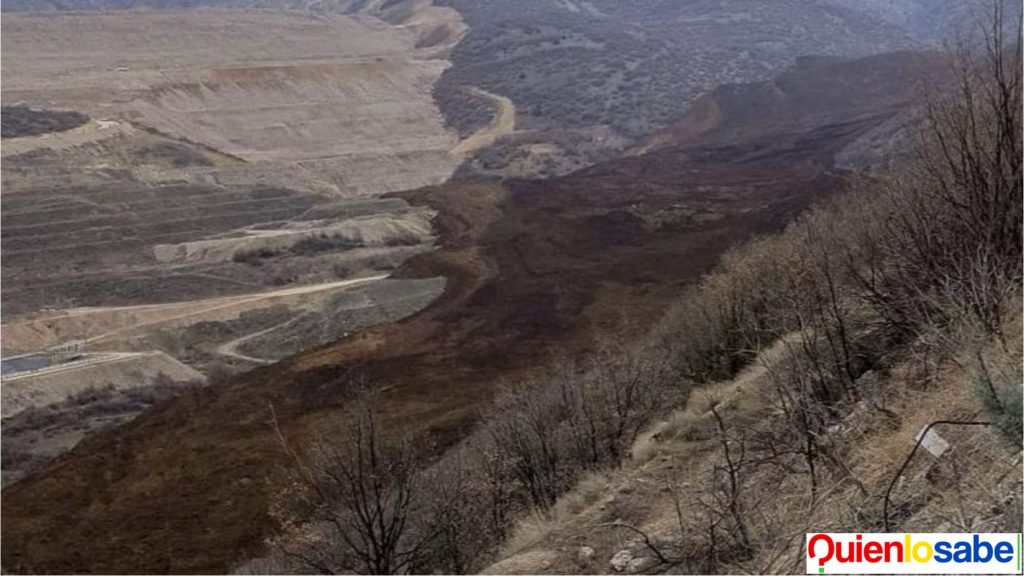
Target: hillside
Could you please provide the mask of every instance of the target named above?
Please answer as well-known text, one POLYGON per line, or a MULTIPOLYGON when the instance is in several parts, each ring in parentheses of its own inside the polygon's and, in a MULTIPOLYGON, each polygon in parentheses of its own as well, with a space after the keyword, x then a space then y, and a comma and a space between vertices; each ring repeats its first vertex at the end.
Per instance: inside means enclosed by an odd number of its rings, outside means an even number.
MULTIPOLYGON (((923 391, 915 376, 920 368, 912 355, 897 355, 883 371, 866 373, 859 385, 869 386, 873 398, 842 416, 822 448, 838 455, 840 462, 823 463, 821 500, 814 501, 807 497, 806 479, 786 471, 797 463, 772 459, 766 438, 780 442, 790 433, 771 399, 779 385, 770 372, 784 364, 788 345, 784 340, 762 354, 736 378, 693 390, 684 408, 657 422, 632 447, 630 456, 621 468, 587 474, 545 515, 532 516, 519 523, 486 574, 718 573, 800 573, 804 571, 803 539, 806 532, 839 531, 877 532, 885 529, 883 516, 886 490, 923 429, 938 419, 969 420, 988 409, 968 383, 975 375, 949 366, 923 391), (707 536, 707 525, 724 513, 723 440, 718 418, 727 426, 724 437, 732 449, 750 451, 743 457, 741 497, 759 552, 745 557, 723 536, 718 552, 707 536)), ((939 456, 921 448, 892 497, 900 531, 910 532, 1018 532, 1021 528, 1021 449, 993 427, 939 425, 933 432, 951 447, 939 456)), ((998 360, 1005 369, 1020 365, 1020 356, 998 360)), ((1020 334, 1019 318, 1008 321, 1008 333, 1020 334)))
POLYGON ((460 11, 471 30, 451 54, 453 66, 445 71, 434 93, 449 124, 462 131, 487 121, 486 103, 471 97, 473 87, 510 98, 518 109, 517 133, 504 138, 460 168, 457 177, 558 175, 607 159, 675 121, 682 110, 705 93, 725 84, 770 80, 803 56, 857 57, 903 49, 934 48, 953 38, 988 8, 988 3, 965 0, 866 2, 784 0, 769 3, 731 2, 680 2, 645 0, 639 2, 530 0, 513 3, 446 0, 441 3, 460 11))
MULTIPOLYGON (((503 382, 528 374, 555 349, 572 356, 592 351, 598 338, 613 332, 623 339, 650 324, 690 284, 711 269, 723 251, 755 233, 779 229, 795 211, 840 189, 844 177, 833 168, 833 155, 899 110, 890 92, 878 91, 853 99, 815 126, 752 135, 725 145, 697 141, 607 163, 561 178, 545 181, 516 180, 491 184, 448 184, 399 194, 406 202, 438 211, 433 223, 440 236, 440 250, 410 258, 393 275, 398 278, 447 277, 444 294, 427 309, 403 321, 384 325, 162 403, 126 425, 89 437, 69 453, 3 491, 5 566, 10 571, 222 571, 263 551, 264 538, 276 528, 270 512, 285 481, 287 456, 274 429, 293 441, 302 443, 344 419, 356 380, 381 388, 382 417, 418 439, 421 454, 436 454, 465 436, 503 382)), ((852 62, 848 74, 875 73, 877 81, 901 87, 906 80, 903 67, 858 66, 852 62)), ((813 86, 814 74, 802 82, 813 86)))
POLYGON ((786 573, 800 570, 800 536, 812 527, 848 531, 1020 531, 1022 218, 1021 55, 1016 2, 982 34, 941 53, 933 47, 992 16, 986 0, 314 0, 14 0, 3 5, 3 345, 3 573, 648 573, 786 573))
POLYGON ((715 143, 721 145, 753 139, 781 132, 798 132, 842 119, 902 109, 907 101, 922 95, 925 85, 940 83, 942 78, 930 74, 943 68, 947 57, 938 51, 897 52, 854 60, 822 57, 799 58, 792 67, 771 80, 743 85, 727 84, 709 92, 696 100, 687 113, 664 129, 647 136, 632 153, 694 143, 715 143), (885 80, 904 76, 908 82, 897 85, 885 80))
MULTIPOLYGON (((809 532, 904 533, 1020 532, 1022 528, 1022 317, 1022 161, 1020 36, 1004 44, 998 31, 975 53, 959 52, 958 68, 946 78, 955 80, 958 91, 930 92, 928 107, 914 115, 909 150, 843 192, 800 214, 783 232, 765 235, 728 252, 651 332, 651 340, 621 354, 645 359, 667 357, 675 369, 648 384, 663 394, 688 392, 688 400, 624 442, 630 455, 597 467, 574 443, 594 401, 585 398, 545 408, 524 400, 528 416, 509 429, 526 437, 505 450, 530 472, 566 492, 522 513, 484 574, 627 573, 800 573, 805 565, 804 536, 809 532), (545 449, 554 457, 530 460, 545 449)), ((553 372, 533 395, 543 400, 602 390, 599 383, 582 386, 564 373, 553 372)), ((823 574, 846 568, 834 559, 821 561, 823 574)))

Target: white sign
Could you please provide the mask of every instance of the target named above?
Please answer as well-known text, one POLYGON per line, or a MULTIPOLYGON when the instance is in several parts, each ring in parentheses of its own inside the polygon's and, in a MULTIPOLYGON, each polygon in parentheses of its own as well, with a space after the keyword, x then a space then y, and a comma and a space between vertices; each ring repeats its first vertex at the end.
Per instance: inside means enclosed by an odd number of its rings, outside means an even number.
POLYGON ((949 443, 940 436, 933 430, 929 429, 922 440, 922 435, 925 429, 922 429, 915 438, 915 441, 920 442, 920 445, 929 451, 934 457, 941 457, 950 447, 949 443))

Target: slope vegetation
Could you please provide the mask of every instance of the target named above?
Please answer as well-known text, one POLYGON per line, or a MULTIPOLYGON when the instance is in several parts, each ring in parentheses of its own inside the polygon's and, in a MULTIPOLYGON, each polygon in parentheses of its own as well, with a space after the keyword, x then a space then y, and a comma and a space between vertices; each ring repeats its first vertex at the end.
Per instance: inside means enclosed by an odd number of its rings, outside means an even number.
MULTIPOLYGON (((678 367, 661 385, 694 390, 685 406, 657 424, 635 442, 626 464, 588 475, 563 464, 564 475, 579 480, 578 486, 558 502, 548 501, 520 524, 489 573, 799 573, 805 562, 804 535, 809 532, 1020 532, 1022 523, 1022 275, 1022 84, 1020 36, 1003 45, 996 20, 981 55, 959 54, 956 90, 931 92, 928 109, 916 119, 918 139, 911 154, 835 198, 803 213, 783 233, 766 236, 730 252, 653 332, 680 343, 674 354, 678 367)), ((521 425, 531 447, 542 437, 562 459, 573 460, 575 421, 548 409, 542 434, 521 425)), ((553 374, 549 387, 571 386, 553 374)))

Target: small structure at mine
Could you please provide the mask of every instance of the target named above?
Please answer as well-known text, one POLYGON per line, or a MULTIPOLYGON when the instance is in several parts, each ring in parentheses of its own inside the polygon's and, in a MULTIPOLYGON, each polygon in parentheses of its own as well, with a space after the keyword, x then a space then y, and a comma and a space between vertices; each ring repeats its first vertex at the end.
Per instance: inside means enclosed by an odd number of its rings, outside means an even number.
POLYGON ((50 348, 47 351, 50 361, 50 365, 54 365, 74 360, 82 357, 85 352, 85 340, 72 340, 50 348))

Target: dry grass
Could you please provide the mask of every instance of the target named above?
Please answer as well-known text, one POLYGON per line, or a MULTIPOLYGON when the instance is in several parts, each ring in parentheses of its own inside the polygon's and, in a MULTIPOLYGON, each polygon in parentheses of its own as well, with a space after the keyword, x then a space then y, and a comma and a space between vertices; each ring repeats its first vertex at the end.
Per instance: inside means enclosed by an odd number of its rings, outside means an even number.
POLYGON ((566 493, 551 509, 545 512, 535 511, 519 520, 497 556, 501 558, 513 556, 524 550, 537 547, 549 534, 562 528, 596 502, 608 487, 613 473, 608 471, 597 471, 585 474, 576 484, 574 488, 566 493))
MULTIPOLYGON (((783 355, 780 341, 734 379, 695 390, 685 407, 649 428, 632 446, 632 460, 606 477, 589 477, 560 500, 551 517, 530 519, 518 525, 515 534, 499 556, 501 566, 547 573, 581 571, 608 572, 608 561, 618 550, 629 549, 638 557, 654 557, 636 533, 613 525, 623 520, 645 532, 666 556, 681 563, 676 566, 655 565, 650 571, 705 571, 696 558, 686 556, 707 546, 701 533, 701 521, 705 516, 711 470, 722 463, 711 403, 731 426, 757 428, 768 433, 779 422, 769 400, 772 382, 767 369, 783 355), (595 549, 594 561, 583 565, 575 555, 582 543, 595 549), (543 565, 531 564, 531 558, 543 558, 543 565), (675 514, 678 499, 682 520, 675 514)), ((807 474, 800 470, 798 459, 788 462, 789 469, 773 466, 757 466, 745 478, 744 501, 750 510, 748 524, 756 547, 753 556, 721 561, 714 570, 736 573, 785 573, 803 570, 799 544, 807 531, 881 531, 885 490, 915 444, 917 432, 934 420, 983 419, 985 409, 963 369, 951 362, 943 365, 932 386, 925 388, 913 377, 915 357, 900 358, 865 391, 870 397, 851 407, 824 442, 839 455, 842 465, 821 465, 817 503, 810 503, 807 474)), ((1011 445, 992 427, 942 427, 934 429, 953 447, 939 459, 920 449, 893 491, 893 529, 913 531, 1018 531, 1021 475, 1020 447, 1011 445)))
POLYGON ((518 554, 530 548, 536 548, 553 529, 558 525, 555 519, 545 514, 538 512, 534 512, 519 520, 503 546, 499 556, 503 558, 518 554))

